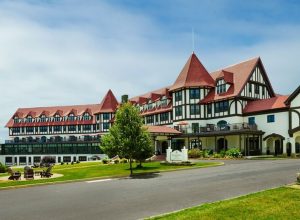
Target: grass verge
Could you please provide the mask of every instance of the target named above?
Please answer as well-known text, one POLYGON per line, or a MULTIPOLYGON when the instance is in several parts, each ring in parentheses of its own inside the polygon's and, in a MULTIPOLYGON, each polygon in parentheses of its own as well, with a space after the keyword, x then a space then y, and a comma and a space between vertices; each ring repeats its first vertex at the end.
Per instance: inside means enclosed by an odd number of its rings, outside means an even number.
POLYGON ((162 219, 165 220, 191 220, 195 219, 208 220, 215 219, 213 220, 234 219, 251 219, 249 220, 266 219, 278 220, 285 219, 300 219, 300 214, 299 210, 300 204, 300 190, 286 187, 282 187, 240 197, 233 199, 207 204, 160 216, 149 218, 152 220, 158 220, 162 219))
MULTIPOLYGON (((58 183, 76 181, 105 178, 125 177, 130 175, 129 164, 108 164, 106 165, 99 162, 90 162, 88 163, 83 163, 71 165, 56 165, 51 172, 61 174, 64 176, 58 178, 48 179, 21 181, 0 181, 0 189, 24 186, 28 186, 44 184, 58 183)), ((158 162, 151 162, 147 163, 144 163, 142 168, 134 168, 134 173, 134 174, 138 174, 169 171, 196 168, 201 168, 222 165, 222 163, 214 162, 199 162, 192 166, 182 166, 162 165, 158 162)), ((23 171, 21 168, 15 170, 23 171)), ((134 167, 137 165, 133 164, 134 167)))

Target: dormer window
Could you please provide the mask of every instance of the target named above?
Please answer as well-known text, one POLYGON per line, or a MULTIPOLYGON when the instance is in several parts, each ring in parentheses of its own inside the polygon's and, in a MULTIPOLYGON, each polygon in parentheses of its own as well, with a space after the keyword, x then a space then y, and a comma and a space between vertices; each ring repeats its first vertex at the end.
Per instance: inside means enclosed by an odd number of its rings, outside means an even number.
POLYGON ((14 123, 19 123, 19 118, 17 117, 14 118, 14 123))
POLYGON ((75 118, 74 114, 70 114, 68 117, 69 122, 70 121, 74 121, 75 119, 75 118))
POLYGON ((44 115, 42 115, 40 119, 41 122, 46 122, 46 116, 44 115))
POLYGON ((56 122, 60 121, 60 116, 59 115, 55 115, 54 118, 55 123, 56 122))
POLYGON ((150 101, 148 104, 148 109, 150 110, 154 107, 152 102, 150 101))
POLYGON ((160 104, 162 107, 166 107, 168 103, 167 104, 168 101, 166 97, 165 96, 161 99, 160 104))
POLYGON ((91 115, 90 117, 89 113, 84 113, 83 117, 81 118, 84 120, 90 120, 91 119, 91 115))
POLYGON ((28 116, 26 120, 27 123, 32 123, 32 117, 30 116, 28 116))
POLYGON ((225 93, 226 91, 226 83, 224 79, 221 79, 217 81, 217 94, 225 93))

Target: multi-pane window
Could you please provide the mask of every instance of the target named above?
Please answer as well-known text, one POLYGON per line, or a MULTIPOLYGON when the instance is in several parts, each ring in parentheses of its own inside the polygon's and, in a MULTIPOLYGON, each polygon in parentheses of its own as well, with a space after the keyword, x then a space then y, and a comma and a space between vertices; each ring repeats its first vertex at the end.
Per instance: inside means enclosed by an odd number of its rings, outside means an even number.
POLYGON ((20 127, 14 127, 13 129, 12 127, 12 132, 15 133, 20 133, 20 127))
POLYGON ((34 127, 26 127, 27 134, 28 133, 33 133, 34 131, 34 127))
POLYGON ((257 84, 255 84, 255 94, 259 94, 259 85, 257 84))
POLYGON ((212 104, 208 104, 207 107, 207 114, 212 114, 212 104))
POLYGON ((255 123, 255 117, 250 117, 248 118, 248 122, 250 125, 254 125, 255 123))
POLYGON ((74 121, 75 120, 75 116, 72 114, 70 114, 68 118, 69 121, 74 121))
POLYGON ((91 131, 91 125, 83 125, 83 131, 91 131))
POLYGON ((62 131, 62 127, 60 126, 54 126, 53 130, 54 128, 54 132, 61 132, 62 131))
POLYGON ((109 123, 105 122, 107 123, 103 123, 103 130, 105 130, 109 129, 109 123))
POLYGON ((228 111, 229 107, 229 105, 228 101, 222 101, 220 102, 216 102, 215 105, 215 113, 223 112, 228 111))
POLYGON ((40 128, 40 132, 47 132, 48 131, 48 127, 46 126, 41 126, 40 128))
POLYGON ((179 92, 175 92, 175 101, 182 101, 182 91, 177 91, 179 92))
POLYGON ((146 122, 147 124, 154 123, 154 116, 152 115, 148 116, 146 116, 146 122))
POLYGON ((68 131, 76 131, 76 126, 74 125, 69 125, 68 127, 68 131))
POLYGON ((40 121, 42 122, 46 122, 46 116, 44 115, 42 115, 40 121))
POLYGON ((163 121, 168 121, 169 119, 169 113, 167 112, 165 113, 160 114, 160 120, 163 121))
POLYGON ((275 122, 275 115, 267 115, 267 123, 271 123, 275 122))
POLYGON ((108 113, 104 113, 103 116, 103 120, 109 120, 110 114, 108 113))
POLYGON ((54 118, 55 123, 56 122, 60 121, 60 116, 59 115, 55 115, 54 118))
POLYGON ((192 132, 195 133, 199 133, 199 123, 192 123, 192 132))
POLYGON ((32 117, 27 117, 26 121, 27 123, 31 123, 32 121, 32 117))
POLYGON ((249 93, 252 93, 252 83, 249 83, 249 93))
POLYGON ((176 108, 175 106, 175 116, 182 116, 182 107, 181 106, 177 106, 176 108))
POLYGON ((86 112, 83 116, 83 120, 90 120, 91 118, 91 116, 87 113, 86 112))
POLYGON ((199 115, 200 113, 200 105, 196 104, 192 104, 194 105, 190 105, 190 115, 199 115))
POLYGON ((19 118, 15 117, 14 119, 14 123, 19 123, 19 118))
POLYGON ((220 79, 219 81, 218 79, 217 86, 217 94, 223 93, 226 92, 226 81, 225 83, 224 79, 220 79))
POLYGON ((162 100, 161 98, 160 105, 163 107, 167 106, 167 100, 165 96, 162 100))
POLYGON ((190 99, 200 99, 200 89, 192 88, 194 89, 190 89, 189 91, 190 99))

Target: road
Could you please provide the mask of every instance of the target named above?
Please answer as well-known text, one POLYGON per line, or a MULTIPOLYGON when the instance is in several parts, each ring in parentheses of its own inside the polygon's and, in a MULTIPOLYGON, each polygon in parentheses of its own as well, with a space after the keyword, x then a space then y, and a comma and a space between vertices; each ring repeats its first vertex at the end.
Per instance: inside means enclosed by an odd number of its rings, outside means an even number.
POLYGON ((75 219, 139 219, 209 202, 217 201, 287 184, 295 181, 296 173, 300 171, 300 160, 294 159, 289 159, 285 160, 248 160, 226 161, 224 166, 162 173, 155 175, 150 175, 132 179, 133 178, 118 179, 96 182, 82 182, 42 186, 0 191, 0 219, 7 220, 29 219, 33 220, 48 219, 62 220, 75 219))

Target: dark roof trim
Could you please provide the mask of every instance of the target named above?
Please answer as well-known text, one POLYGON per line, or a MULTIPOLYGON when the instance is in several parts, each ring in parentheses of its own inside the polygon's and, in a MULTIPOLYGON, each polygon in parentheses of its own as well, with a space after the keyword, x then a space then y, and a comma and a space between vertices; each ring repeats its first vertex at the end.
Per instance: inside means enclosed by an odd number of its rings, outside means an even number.
POLYGON ((285 102, 286 105, 290 105, 291 101, 300 93, 300 86, 298 86, 298 87, 288 98, 285 102))

